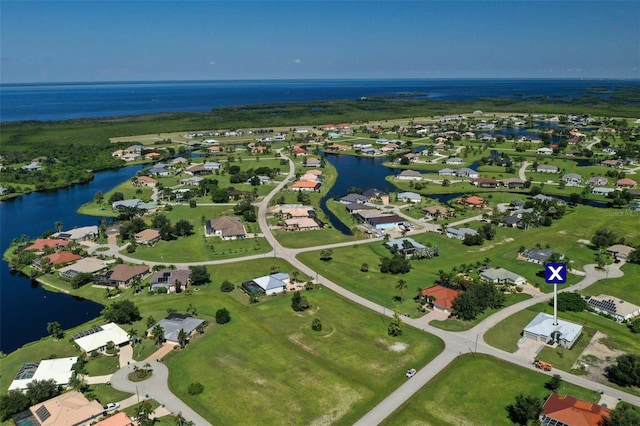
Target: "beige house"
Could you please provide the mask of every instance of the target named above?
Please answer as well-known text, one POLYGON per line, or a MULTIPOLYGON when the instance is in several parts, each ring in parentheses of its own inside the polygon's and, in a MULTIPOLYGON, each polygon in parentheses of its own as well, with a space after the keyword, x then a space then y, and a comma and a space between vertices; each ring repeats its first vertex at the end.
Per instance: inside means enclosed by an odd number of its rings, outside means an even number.
POLYGON ((88 425, 104 414, 104 409, 100 403, 96 400, 88 400, 82 393, 75 391, 71 391, 30 407, 29 410, 37 420, 40 426, 71 426, 88 425))

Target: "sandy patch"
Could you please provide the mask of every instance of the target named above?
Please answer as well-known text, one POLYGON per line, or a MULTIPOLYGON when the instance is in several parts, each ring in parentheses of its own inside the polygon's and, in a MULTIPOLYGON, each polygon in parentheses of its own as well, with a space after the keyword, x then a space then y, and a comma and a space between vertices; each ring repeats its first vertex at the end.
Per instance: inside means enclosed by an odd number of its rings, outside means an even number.
POLYGON ((590 240, 582 239, 580 239, 576 241, 580 244, 589 245, 591 244, 590 240))
POLYGON ((397 353, 404 352, 408 347, 407 343, 397 342, 389 346, 389 350, 390 350, 397 353))
POLYGON ((316 426, 332 425, 338 423, 339 419, 343 417, 352 407, 356 402, 362 399, 362 396, 356 391, 344 385, 335 385, 326 395, 328 396, 322 397, 318 400, 318 404, 324 409, 325 413, 324 415, 312 421, 310 424, 316 426))
POLYGON ((596 382, 607 384, 608 381, 604 374, 605 368, 615 362, 616 358, 624 353, 623 351, 610 349, 605 344, 606 340, 608 336, 601 332, 597 331, 592 338, 590 342, 572 367, 572 369, 577 369, 587 371, 585 377, 596 382))
POLYGON ((317 355, 316 351, 311 347, 301 342, 300 339, 301 336, 297 335, 290 335, 292 336, 288 336, 288 340, 297 345, 301 347, 305 350, 313 354, 317 355))

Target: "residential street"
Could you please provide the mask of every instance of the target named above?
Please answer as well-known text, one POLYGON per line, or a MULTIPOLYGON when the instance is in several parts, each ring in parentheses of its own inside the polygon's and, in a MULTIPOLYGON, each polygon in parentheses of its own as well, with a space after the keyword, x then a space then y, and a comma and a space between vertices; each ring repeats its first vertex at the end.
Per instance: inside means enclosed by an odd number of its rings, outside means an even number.
MULTIPOLYGON (((539 372, 531 363, 511 354, 487 345, 484 340, 484 334, 495 325, 517 312, 552 298, 554 293, 540 293, 531 298, 500 310, 466 332, 449 332, 428 325, 418 319, 403 317, 404 323, 439 337, 445 344, 445 350, 430 363, 418 369, 417 374, 397 389, 358 421, 357 425, 368 426, 378 424, 417 392, 459 355, 469 353, 482 353, 539 372)), ((296 258, 297 254, 308 251, 357 245, 383 240, 381 238, 367 239, 307 248, 294 249, 282 247, 270 230, 266 218, 269 202, 294 176, 295 166, 289 157, 290 169, 286 179, 258 203, 258 224, 267 241, 274 249, 270 252, 263 254, 231 259, 188 263, 172 263, 180 267, 187 267, 193 265, 211 265, 231 263, 266 257, 278 257, 287 261, 296 269, 310 277, 314 277, 317 282, 355 303, 388 317, 393 316, 393 311, 353 293, 308 267, 296 258)), ((137 390, 141 394, 147 394, 163 404, 174 413, 181 412, 186 419, 194 421, 196 425, 209 425, 209 423, 183 403, 168 390, 166 383, 168 373, 166 365, 153 361, 154 374, 151 379, 137 384, 137 390)), ((552 374, 560 374, 565 381, 590 389, 602 391, 608 396, 640 406, 640 397, 629 394, 569 373, 554 370, 552 374)), ((563 288, 560 292, 583 289, 601 279, 621 277, 623 273, 620 269, 621 264, 608 265, 606 271, 598 270, 595 265, 586 265, 584 278, 577 284, 563 288)), ((115 388, 129 392, 136 392, 136 387, 125 378, 134 366, 129 364, 116 373, 111 380, 115 388)), ((120 254, 116 247, 110 247, 110 252, 129 262, 143 263, 139 260, 120 254)), ((411 235, 422 232, 435 231, 439 228, 431 224, 427 224, 419 229, 412 231, 411 235)), ((453 226, 481 219, 481 215, 465 219, 448 225, 453 226)), ((529 163, 525 162, 520 170, 521 177, 529 163)), ((152 265, 156 262, 143 262, 152 265)))

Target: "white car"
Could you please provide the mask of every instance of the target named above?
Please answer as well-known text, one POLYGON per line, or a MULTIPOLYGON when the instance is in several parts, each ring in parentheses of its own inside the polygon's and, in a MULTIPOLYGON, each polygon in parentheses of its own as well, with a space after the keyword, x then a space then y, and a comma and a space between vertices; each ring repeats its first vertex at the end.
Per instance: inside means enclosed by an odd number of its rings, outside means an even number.
POLYGON ((104 405, 105 412, 108 412, 113 411, 119 408, 120 407, 119 403, 115 402, 116 403, 108 403, 105 407, 104 405))
POLYGON ((409 378, 413 377, 417 372, 414 368, 407 370, 406 377, 409 378))

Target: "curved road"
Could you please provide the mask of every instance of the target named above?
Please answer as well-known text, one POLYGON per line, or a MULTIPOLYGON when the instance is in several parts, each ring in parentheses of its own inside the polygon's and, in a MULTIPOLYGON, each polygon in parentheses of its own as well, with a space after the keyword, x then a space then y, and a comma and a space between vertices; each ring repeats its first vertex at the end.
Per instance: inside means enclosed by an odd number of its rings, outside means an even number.
MULTIPOLYGON (((542 294, 498 311, 468 331, 460 332, 449 332, 425 324, 417 320, 403 316, 404 323, 439 337, 445 344, 445 349, 431 362, 419 370, 415 376, 393 392, 356 423, 363 426, 378 424, 398 408, 460 354, 473 352, 487 354, 499 359, 540 372, 529 362, 523 360, 510 353, 492 347, 485 343, 484 335, 490 328, 511 315, 528 307, 552 299, 553 293, 542 294)), ((257 255, 231 259, 177 264, 178 266, 201 265, 211 265, 236 262, 276 255, 290 263, 293 267, 310 277, 314 277, 317 282, 346 298, 384 316, 392 317, 392 311, 344 288, 319 274, 297 259, 296 255, 300 252, 369 243, 380 238, 333 244, 320 247, 293 249, 283 247, 276 239, 269 228, 266 217, 269 201, 294 177, 295 167, 291 159, 281 154, 283 158, 288 158, 290 169, 287 177, 261 201, 254 204, 259 208, 258 223, 267 241, 275 249, 270 252, 257 255)), ((149 387, 149 392, 145 392, 164 404, 173 412, 181 411, 185 418, 194 421, 196 425, 208 425, 209 423, 170 393, 166 386, 152 385, 145 382, 138 383, 138 390, 142 389, 142 383, 149 387), (167 389, 157 395, 161 388, 167 389)), ((590 389, 599 389, 611 396, 640 407, 640 397, 568 373, 553 371, 560 374, 565 381, 590 389)), ((595 265, 586 265, 584 278, 577 284, 564 288, 561 292, 582 289, 602 279, 619 277, 623 275, 619 264, 607 266, 607 272, 598 270, 595 265)), ((118 389, 132 392, 131 383, 126 380, 127 371, 134 367, 128 366, 118 372, 118 377, 112 379, 112 384, 118 389)), ((165 365, 157 363, 154 366, 154 378, 158 369, 157 380, 166 380, 168 373, 165 365)), ((130 262, 142 263, 142 261, 117 253, 116 255, 130 262)), ((521 176, 529 165, 524 162, 520 170, 521 176)), ((418 231, 413 233, 428 232, 429 226, 418 231)), ((157 262, 143 262, 147 264, 156 264, 157 262)))

